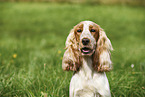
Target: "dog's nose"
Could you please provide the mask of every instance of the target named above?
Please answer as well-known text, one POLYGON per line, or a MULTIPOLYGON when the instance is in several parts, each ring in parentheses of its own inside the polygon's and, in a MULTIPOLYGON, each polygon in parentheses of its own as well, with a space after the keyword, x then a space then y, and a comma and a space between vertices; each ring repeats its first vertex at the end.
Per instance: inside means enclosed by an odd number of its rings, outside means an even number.
POLYGON ((82 44, 85 45, 89 45, 87 44, 91 41, 87 38, 83 38, 85 39, 82 39, 82 44))

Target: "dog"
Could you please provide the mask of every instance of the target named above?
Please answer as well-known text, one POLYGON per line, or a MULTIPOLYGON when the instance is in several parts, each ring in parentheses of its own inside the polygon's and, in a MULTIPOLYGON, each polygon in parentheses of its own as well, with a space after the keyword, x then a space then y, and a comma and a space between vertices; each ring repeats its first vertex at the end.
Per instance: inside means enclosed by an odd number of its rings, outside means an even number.
POLYGON ((69 96, 72 97, 111 97, 110 89, 108 80, 106 75, 105 72, 112 70, 112 66, 111 55, 110 51, 114 50, 113 49, 111 42, 102 28, 97 24, 91 21, 82 21, 73 28, 70 32, 66 40, 65 46, 66 44, 66 46, 62 62, 62 69, 67 71, 72 70, 70 71, 74 71, 74 73, 71 79, 69 91, 69 96))

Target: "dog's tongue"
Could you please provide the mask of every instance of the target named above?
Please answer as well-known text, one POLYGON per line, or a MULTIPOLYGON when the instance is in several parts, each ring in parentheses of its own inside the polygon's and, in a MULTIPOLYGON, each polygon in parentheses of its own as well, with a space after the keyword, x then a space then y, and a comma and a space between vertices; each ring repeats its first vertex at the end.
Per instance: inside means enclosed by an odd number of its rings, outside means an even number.
POLYGON ((87 47, 85 47, 81 49, 81 51, 83 55, 87 55, 91 54, 93 50, 87 47))
POLYGON ((82 51, 86 53, 89 52, 89 49, 88 50, 84 50, 82 51))

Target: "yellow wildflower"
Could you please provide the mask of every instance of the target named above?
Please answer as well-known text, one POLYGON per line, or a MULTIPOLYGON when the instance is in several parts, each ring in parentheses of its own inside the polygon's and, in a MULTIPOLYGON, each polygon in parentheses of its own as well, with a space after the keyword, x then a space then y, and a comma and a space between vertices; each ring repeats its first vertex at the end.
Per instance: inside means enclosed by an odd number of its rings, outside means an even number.
POLYGON ((13 54, 13 58, 16 58, 17 56, 17 54, 13 54))
POLYGON ((64 57, 59 58, 62 60, 63 58, 64 57))
POLYGON ((58 54, 61 54, 61 50, 58 50, 58 54))
POLYGON ((132 72, 132 74, 135 74, 135 72, 132 72))

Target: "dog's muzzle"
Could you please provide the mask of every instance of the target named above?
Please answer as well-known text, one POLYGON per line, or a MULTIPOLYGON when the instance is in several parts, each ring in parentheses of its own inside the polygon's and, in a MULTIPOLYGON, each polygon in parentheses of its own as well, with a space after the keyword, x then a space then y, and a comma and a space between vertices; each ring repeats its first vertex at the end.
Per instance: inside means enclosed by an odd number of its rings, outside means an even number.
POLYGON ((81 42, 82 42, 81 49, 80 50, 83 56, 85 55, 86 56, 91 56, 94 52, 94 48, 90 45, 91 43, 90 39, 86 38, 83 38, 81 42))

